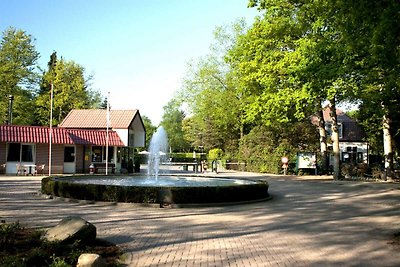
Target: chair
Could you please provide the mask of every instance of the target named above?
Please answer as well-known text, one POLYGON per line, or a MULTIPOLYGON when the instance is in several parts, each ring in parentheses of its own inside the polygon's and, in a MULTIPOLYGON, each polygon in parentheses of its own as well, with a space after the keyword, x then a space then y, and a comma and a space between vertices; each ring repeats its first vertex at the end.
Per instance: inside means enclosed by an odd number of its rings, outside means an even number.
POLYGON ((45 164, 41 164, 37 165, 37 166, 34 171, 34 173, 36 176, 39 170, 42 176, 43 174, 44 176, 44 172, 45 164))
POLYGON ((17 171, 16 175, 20 175, 21 174, 26 175, 26 171, 25 167, 21 164, 16 164, 16 167, 17 171))
POLYGON ((2 164, 0 166, 0 172, 1 174, 5 174, 6 172, 6 163, 2 164))

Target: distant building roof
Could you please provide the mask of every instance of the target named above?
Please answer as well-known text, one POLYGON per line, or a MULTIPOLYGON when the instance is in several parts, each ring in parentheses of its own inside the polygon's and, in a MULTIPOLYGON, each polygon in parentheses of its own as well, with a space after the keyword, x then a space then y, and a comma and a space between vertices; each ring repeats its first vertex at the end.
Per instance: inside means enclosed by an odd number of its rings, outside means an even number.
MULTIPOLYGON (((345 112, 339 109, 336 109, 336 113, 338 122, 355 122, 352 118, 345 114, 345 112)), ((330 114, 331 108, 328 106, 323 109, 323 113, 324 121, 327 122, 331 122, 331 119, 330 114)))
MULTIPOLYGON (((34 126, 4 125, 0 125, 0 142, 17 143, 49 143, 49 133, 50 127, 34 126)), ((103 130, 68 129, 64 128, 54 127, 53 129, 52 142, 54 144, 68 144, 91 145, 106 146, 107 131, 103 130)), ((116 132, 110 130, 108 137, 110 146, 125 146, 116 132)))
MULTIPOLYGON (((96 129, 105 129, 107 126, 107 109, 75 109, 70 111, 63 121, 59 125, 59 127, 66 128, 96 129)), ((130 125, 135 117, 138 113, 138 110, 110 110, 110 127, 116 129, 127 129, 130 125)))
MULTIPOLYGON (((363 141, 365 137, 365 134, 361 127, 358 125, 357 121, 345 114, 345 112, 339 109, 336 109, 337 120, 340 125, 341 123, 342 131, 342 136, 339 141, 363 141)), ((331 107, 327 106, 323 109, 323 117, 326 124, 331 124, 332 120, 330 116, 331 107)), ((314 125, 318 125, 318 117, 314 115, 314 116, 311 117, 311 121, 314 125)))
MULTIPOLYGON (((354 122, 356 121, 344 113, 345 112, 339 109, 336 109, 336 113, 338 122, 354 122)), ((330 123, 332 120, 330 116, 330 112, 331 110, 329 106, 325 106, 327 107, 323 108, 323 118, 325 122, 330 123)), ((311 122, 315 125, 318 125, 318 117, 315 115, 314 114, 311 118, 311 122)))

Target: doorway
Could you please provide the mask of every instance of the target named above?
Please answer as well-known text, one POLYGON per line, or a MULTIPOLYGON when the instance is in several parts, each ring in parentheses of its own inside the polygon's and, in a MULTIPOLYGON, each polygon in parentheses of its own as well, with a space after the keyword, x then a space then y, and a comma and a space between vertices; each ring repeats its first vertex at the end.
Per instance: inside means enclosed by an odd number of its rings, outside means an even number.
POLYGON ((74 173, 76 172, 75 153, 75 147, 73 146, 65 146, 64 149, 64 173, 74 173))

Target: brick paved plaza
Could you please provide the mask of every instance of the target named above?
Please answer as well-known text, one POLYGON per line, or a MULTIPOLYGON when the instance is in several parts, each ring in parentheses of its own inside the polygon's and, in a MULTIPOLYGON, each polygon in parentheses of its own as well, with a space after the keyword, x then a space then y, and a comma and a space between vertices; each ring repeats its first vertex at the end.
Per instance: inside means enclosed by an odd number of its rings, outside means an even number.
POLYGON ((79 215, 97 226, 98 236, 122 246, 126 252, 125 258, 127 266, 400 266, 400 248, 389 244, 393 233, 400 231, 400 184, 332 181, 326 177, 303 177, 263 176, 259 174, 235 173, 223 173, 218 175, 243 176, 268 180, 273 200, 264 202, 242 205, 219 207, 169 209, 143 207, 133 204, 119 204, 101 203, 89 204, 48 199, 37 195, 41 177, 0 177, 0 219, 8 222, 19 221, 22 225, 50 227, 56 224, 64 217, 70 215, 79 215))

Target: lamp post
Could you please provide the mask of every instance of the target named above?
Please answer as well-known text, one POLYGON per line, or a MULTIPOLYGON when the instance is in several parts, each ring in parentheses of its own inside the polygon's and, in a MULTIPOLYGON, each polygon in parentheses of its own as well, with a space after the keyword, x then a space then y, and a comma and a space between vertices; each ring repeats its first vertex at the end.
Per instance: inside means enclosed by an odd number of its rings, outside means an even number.
POLYGON ((9 100, 8 115, 8 122, 7 124, 11 125, 12 123, 12 109, 14 97, 13 95, 9 95, 9 100))
POLYGON ((109 150, 108 152, 109 144, 109 136, 110 118, 110 107, 109 102, 110 92, 108 92, 107 101, 107 110, 106 115, 107 113, 106 130, 106 167, 105 172, 107 176, 108 174, 108 158, 109 150))
POLYGON ((48 173, 50 177, 51 176, 52 162, 52 129, 53 111, 53 83, 51 83, 50 101, 50 117, 49 134, 49 171, 48 173))

